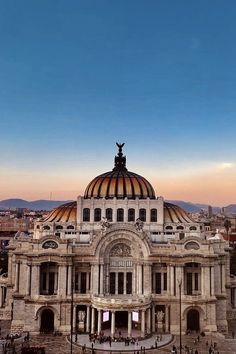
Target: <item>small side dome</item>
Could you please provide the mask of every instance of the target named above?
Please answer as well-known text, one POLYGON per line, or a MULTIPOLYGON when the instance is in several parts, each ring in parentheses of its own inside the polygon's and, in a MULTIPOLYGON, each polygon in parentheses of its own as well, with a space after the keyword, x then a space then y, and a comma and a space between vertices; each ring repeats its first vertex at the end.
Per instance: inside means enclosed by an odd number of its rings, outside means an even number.
POLYGON ((60 206, 54 209, 46 218, 41 221, 45 222, 72 222, 72 223, 76 222, 77 218, 77 202, 75 201, 73 202, 67 203, 60 206))
POLYGON ((123 156, 122 149, 125 144, 117 144, 119 151, 115 159, 115 166, 112 171, 107 172, 100 175, 96 177, 90 182, 85 191, 84 196, 85 199, 96 198, 104 198, 111 199, 115 197, 119 199, 125 199, 123 198, 133 199, 137 198, 142 199, 155 199, 155 192, 151 184, 143 177, 135 173, 128 171, 126 167, 126 158, 127 157, 123 156))
POLYGON ((191 219, 187 212, 178 206, 171 203, 165 202, 164 203, 164 222, 167 223, 195 223, 195 221, 191 219))

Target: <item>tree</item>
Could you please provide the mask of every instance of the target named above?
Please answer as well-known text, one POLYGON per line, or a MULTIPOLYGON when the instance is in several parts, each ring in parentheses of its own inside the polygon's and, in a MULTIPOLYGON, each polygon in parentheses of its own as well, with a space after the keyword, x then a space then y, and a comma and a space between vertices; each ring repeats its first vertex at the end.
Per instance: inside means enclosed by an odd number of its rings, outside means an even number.
POLYGON ((227 218, 224 222, 224 226, 227 233, 227 238, 230 242, 228 235, 229 237, 229 230, 231 227, 231 221, 228 219, 227 218))

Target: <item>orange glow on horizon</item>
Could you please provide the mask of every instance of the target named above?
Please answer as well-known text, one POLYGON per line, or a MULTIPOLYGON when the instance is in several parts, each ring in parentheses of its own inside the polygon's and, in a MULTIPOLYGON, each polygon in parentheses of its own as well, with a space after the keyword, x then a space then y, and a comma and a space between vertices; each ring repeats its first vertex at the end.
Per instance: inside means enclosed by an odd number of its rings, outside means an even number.
MULTIPOLYGON (((235 167, 231 168, 224 168, 209 172, 195 174, 190 176, 170 175, 166 176, 159 174, 156 178, 150 177, 147 172, 145 177, 150 181, 154 188, 157 196, 162 196, 166 199, 175 200, 182 200, 197 203, 202 203, 219 206, 225 206, 236 202, 236 196, 234 192, 236 190, 235 167)), ((41 175, 30 173, 20 173, 16 171, 11 174, 3 173, 0 177, 1 190, 0 199, 19 198, 29 200, 43 199, 64 200, 76 200, 77 196, 83 194, 87 185, 92 178, 83 174, 82 178, 77 175, 72 174, 62 175, 41 175)))

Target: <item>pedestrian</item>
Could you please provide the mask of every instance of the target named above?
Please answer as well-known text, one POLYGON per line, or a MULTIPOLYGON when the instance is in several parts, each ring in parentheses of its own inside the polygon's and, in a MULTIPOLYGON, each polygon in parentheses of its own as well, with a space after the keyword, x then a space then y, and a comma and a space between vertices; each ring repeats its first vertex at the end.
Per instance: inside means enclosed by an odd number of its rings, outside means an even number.
POLYGON ((232 337, 234 340, 235 335, 234 331, 232 331, 232 337))

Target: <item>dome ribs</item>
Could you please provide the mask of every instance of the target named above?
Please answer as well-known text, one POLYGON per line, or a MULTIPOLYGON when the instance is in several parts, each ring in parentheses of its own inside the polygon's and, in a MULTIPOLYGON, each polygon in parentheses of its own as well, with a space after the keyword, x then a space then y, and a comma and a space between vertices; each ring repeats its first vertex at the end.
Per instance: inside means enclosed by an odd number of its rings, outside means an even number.
POLYGON ((96 177, 92 181, 85 190, 84 199, 95 197, 93 198, 102 198, 104 197, 108 199, 115 197, 119 199, 123 199, 127 197, 129 199, 134 199, 137 197, 141 199, 145 199, 149 197, 151 199, 155 199, 155 193, 151 185, 146 179, 139 175, 132 172, 127 171, 123 170, 121 171, 113 170, 113 171, 105 173, 96 177))
POLYGON ((126 196, 124 188, 124 180, 123 173, 121 172, 119 172, 119 177, 117 179, 117 194, 116 194, 118 199, 122 199, 122 198, 126 197, 126 196))
POLYGON ((122 173, 122 177, 123 185, 124 196, 127 197, 126 182, 124 173, 122 173))
MULTIPOLYGON (((105 176, 103 176, 98 180, 99 182, 97 194, 98 197, 102 197, 104 195, 101 195, 101 190, 103 187, 103 183, 105 179, 105 176)), ((105 183, 104 184, 105 186, 105 183)))
POLYGON ((171 222, 178 223, 190 223, 194 222, 185 211, 185 210, 180 207, 176 205, 171 203, 165 202, 164 205, 164 215, 165 223, 171 222), (169 218, 170 220, 170 221, 168 220, 169 218))
POLYGON ((70 202, 62 205, 53 210, 44 220, 43 218, 43 222, 74 222, 76 221, 77 211, 77 203, 76 201, 74 202, 70 202))

